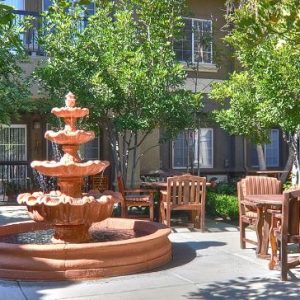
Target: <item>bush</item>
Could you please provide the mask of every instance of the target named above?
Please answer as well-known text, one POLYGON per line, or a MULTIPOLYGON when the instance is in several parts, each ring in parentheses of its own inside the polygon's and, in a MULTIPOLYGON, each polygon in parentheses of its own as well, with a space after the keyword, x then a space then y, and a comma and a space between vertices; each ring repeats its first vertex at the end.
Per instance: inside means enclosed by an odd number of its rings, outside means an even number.
POLYGON ((209 215, 213 216, 217 216, 226 219, 230 218, 232 220, 238 219, 239 211, 238 204, 238 200, 236 194, 236 183, 220 183, 214 188, 207 188, 206 205, 206 210, 209 215))

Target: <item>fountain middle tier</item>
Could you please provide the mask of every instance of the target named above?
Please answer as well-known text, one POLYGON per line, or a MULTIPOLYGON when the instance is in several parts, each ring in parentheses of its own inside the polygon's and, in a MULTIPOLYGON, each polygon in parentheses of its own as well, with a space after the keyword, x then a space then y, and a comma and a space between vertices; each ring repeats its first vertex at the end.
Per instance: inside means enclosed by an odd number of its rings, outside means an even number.
POLYGON ((84 144, 94 139, 95 135, 93 131, 87 131, 81 130, 71 131, 61 130, 57 132, 55 132, 50 130, 45 133, 45 138, 49 140, 58 144, 65 145, 77 145, 84 144))
POLYGON ((103 161, 97 160, 93 161, 81 162, 67 161, 61 160, 60 162, 52 161, 34 161, 31 163, 31 167, 39 172, 44 175, 58 177, 83 177, 96 174, 104 171, 110 164, 108 161, 103 161))

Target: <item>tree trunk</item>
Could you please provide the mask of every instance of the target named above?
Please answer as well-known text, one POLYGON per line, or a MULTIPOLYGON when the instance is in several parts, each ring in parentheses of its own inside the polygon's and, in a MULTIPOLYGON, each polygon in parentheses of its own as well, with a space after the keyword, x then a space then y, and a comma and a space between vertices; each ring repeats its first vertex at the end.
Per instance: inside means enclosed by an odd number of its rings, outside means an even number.
POLYGON ((268 169, 266 167, 266 162, 264 152, 263 145, 261 144, 257 144, 256 146, 258 158, 259 168, 259 170, 264 170, 268 169))
MULTIPOLYGON (((291 180, 293 185, 299 185, 300 179, 300 172, 298 156, 298 146, 299 132, 296 133, 290 136, 290 140, 288 141, 289 151, 288 161, 287 162, 284 169, 286 171, 291 171, 291 180)), ((281 174, 280 181, 285 182, 286 181, 288 176, 288 172, 281 174)))
POLYGON ((134 147, 132 155, 132 163, 131 172, 130 185, 132 189, 134 186, 135 178, 135 174, 137 163, 137 154, 138 146, 137 148, 138 140, 138 134, 136 131, 134 134, 134 147))

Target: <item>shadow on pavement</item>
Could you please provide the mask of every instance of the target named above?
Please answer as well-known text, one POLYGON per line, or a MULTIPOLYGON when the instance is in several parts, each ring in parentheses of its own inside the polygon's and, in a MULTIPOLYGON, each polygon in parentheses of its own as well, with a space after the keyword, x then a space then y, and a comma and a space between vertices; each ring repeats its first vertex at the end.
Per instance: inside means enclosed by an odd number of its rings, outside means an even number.
POLYGON ((240 277, 236 279, 223 282, 217 282, 210 284, 206 285, 197 292, 186 295, 186 299, 270 299, 274 300, 291 299, 299 299, 299 294, 300 288, 299 284, 300 280, 294 281, 282 282, 278 279, 262 278, 250 278, 240 277))
POLYGON ((172 242, 173 257, 171 262, 164 266, 160 268, 155 270, 155 271, 160 270, 164 270, 174 268, 179 266, 184 265, 192 261, 197 255, 197 250, 201 250, 206 249, 212 247, 218 247, 226 245, 227 244, 223 242, 213 241, 201 241, 197 242, 190 241, 186 242, 182 242, 180 243, 172 242))

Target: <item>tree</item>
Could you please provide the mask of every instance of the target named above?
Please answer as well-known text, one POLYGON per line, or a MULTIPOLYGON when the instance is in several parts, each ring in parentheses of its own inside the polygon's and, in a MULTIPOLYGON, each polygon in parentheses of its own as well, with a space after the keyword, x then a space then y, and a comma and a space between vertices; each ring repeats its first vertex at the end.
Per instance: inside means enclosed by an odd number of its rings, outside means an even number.
POLYGON ((28 111, 32 108, 31 104, 28 100, 29 92, 28 84, 26 83, 24 75, 19 63, 24 58, 25 52, 20 38, 20 34, 25 27, 16 25, 15 17, 12 7, 0 3, 0 41, 1 39, 0 48, 0 124, 10 124, 12 118, 18 118, 20 111, 28 111))
POLYGON ((76 94, 80 105, 90 108, 91 113, 87 126, 97 129, 100 124, 108 130, 109 137, 117 172, 123 174, 127 178, 128 165, 134 166, 129 177, 133 183, 134 170, 142 154, 138 152, 139 147, 148 135, 156 128, 164 128, 169 136, 173 136, 186 127, 192 118, 192 112, 199 104, 199 96, 183 89, 185 74, 181 65, 175 61, 172 44, 182 25, 181 18, 184 0, 151 0, 146 1, 130 0, 121 1, 97 1, 97 9, 94 15, 87 17, 83 4, 87 4, 91 1, 81 1, 73 3, 66 1, 53 1, 53 5, 45 15, 46 31, 41 41, 49 59, 36 70, 36 76, 51 97, 47 103, 53 106, 55 98, 59 99, 69 90, 76 94))
MULTIPOLYGON (((214 113, 218 123, 232 134, 243 135, 259 144, 266 142, 268 130, 273 127, 280 127, 286 135, 298 134, 300 119, 299 111, 300 107, 299 97, 300 87, 299 83, 300 73, 300 49, 299 45, 300 37, 300 3, 296 0, 249 0, 247 1, 227 1, 228 7, 232 8, 228 12, 229 33, 225 39, 234 49, 234 53, 241 70, 233 73, 228 81, 214 86, 211 96, 225 105, 226 99, 230 99, 230 107, 227 111, 225 107, 214 113)), ((294 158, 290 161, 295 161, 294 145, 290 145, 290 154, 294 158)))

